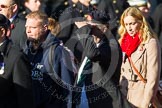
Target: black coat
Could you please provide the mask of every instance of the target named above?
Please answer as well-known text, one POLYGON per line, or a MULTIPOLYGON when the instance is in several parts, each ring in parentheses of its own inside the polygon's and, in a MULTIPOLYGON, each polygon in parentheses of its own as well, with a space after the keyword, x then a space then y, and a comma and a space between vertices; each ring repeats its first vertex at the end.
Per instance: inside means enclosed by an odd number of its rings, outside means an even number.
POLYGON ((72 37, 73 35, 71 34, 75 33, 76 29, 77 31, 77 27, 74 23, 77 21, 83 21, 84 19, 84 15, 88 14, 89 13, 93 10, 92 6, 87 7, 82 4, 79 2, 75 4, 72 4, 65 9, 62 13, 59 18, 59 22, 61 27, 61 30, 57 37, 61 40, 62 40, 64 44, 68 47, 70 47, 68 46, 70 45, 65 43, 68 42, 70 38, 74 38, 72 37))
POLYGON ((154 22, 155 27, 154 28, 155 33, 156 32, 161 44, 162 47, 162 13, 161 15, 162 7, 162 3, 158 5, 155 10, 152 16, 152 18, 154 22))
POLYGON ((13 43, 19 46, 21 47, 19 48, 23 48, 25 44, 27 38, 26 33, 25 25, 26 21, 23 19, 22 19, 18 16, 16 16, 12 23, 14 24, 14 26, 11 32, 11 37, 10 37, 13 43))
POLYGON ((127 0, 100 0, 99 4, 97 5, 97 9, 102 10, 109 14, 110 16, 109 27, 111 30, 111 31, 115 37, 117 37, 116 34, 117 36, 117 31, 119 24, 120 17, 124 10, 129 7, 129 2, 128 4, 127 0))
POLYGON ((50 16, 54 17, 54 19, 56 19, 57 21, 57 19, 61 13, 62 11, 63 13, 63 10, 69 5, 68 1, 70 0, 46 0, 45 4, 46 6, 45 11, 49 17, 50 16))
MULTIPOLYGON (((157 34, 158 38, 160 42, 161 47, 162 49, 162 13, 161 15, 162 7, 162 3, 158 5, 155 10, 152 16, 154 23, 154 30, 157 34)), ((162 80, 162 69, 161 72, 161 77, 160 77, 162 80)), ((162 57, 162 53, 161 56, 162 57)), ((162 59, 162 58, 161 58, 161 59, 162 59)))
POLYGON ((25 20, 27 15, 31 12, 31 10, 25 7, 24 8, 24 9, 18 13, 18 16, 21 20, 25 20))
POLYGON ((29 62, 27 58, 18 48, 19 47, 12 46, 10 42, 9 44, 9 40, 6 40, 0 48, 0 51, 2 55, 0 56, 1 58, 1 64, 4 60, 5 67, 4 65, 4 73, 2 74, 0 74, 0 108, 33 108, 33 100, 31 86, 31 79, 30 70, 30 66, 29 62))
MULTIPOLYGON (((86 75, 87 74, 85 81, 85 85, 87 98, 88 100, 89 108, 130 108, 129 104, 128 103, 125 99, 122 98, 121 93, 119 89, 119 86, 120 68, 122 60, 121 57, 121 50, 118 43, 113 36, 109 30, 104 36, 104 37, 100 43, 100 44, 97 48, 96 46, 92 40, 92 36, 90 35, 85 36, 85 37, 82 41, 81 39, 81 43, 83 46, 84 50, 83 55, 83 59, 85 56, 88 57, 91 61, 91 65, 88 69, 83 71, 86 75)), ((78 102, 79 98, 77 97, 75 97, 76 91, 73 96, 74 104, 76 103, 80 103, 78 102)), ((87 29, 86 26, 84 27, 80 29, 87 29)), ((81 31, 85 31, 87 30, 83 30, 81 31)))

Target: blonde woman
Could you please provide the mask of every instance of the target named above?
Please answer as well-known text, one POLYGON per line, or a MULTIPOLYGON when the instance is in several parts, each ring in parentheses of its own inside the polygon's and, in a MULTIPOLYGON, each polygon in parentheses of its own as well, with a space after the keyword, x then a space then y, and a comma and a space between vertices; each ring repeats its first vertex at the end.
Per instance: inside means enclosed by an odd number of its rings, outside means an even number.
POLYGON ((122 93, 128 100, 131 104, 133 108, 146 108, 150 107, 151 103, 153 103, 158 87, 158 83, 160 74, 161 64, 160 54, 161 54, 160 50, 160 46, 156 36, 149 25, 148 24, 145 18, 141 12, 135 7, 128 7, 123 13, 120 20, 120 26, 118 30, 118 32, 120 36, 119 42, 121 46, 123 54, 123 59, 121 69, 120 84, 122 93))
MULTIPOLYGON (((51 32, 53 35, 57 36, 59 33, 61 29, 59 22, 57 22, 54 18, 50 17, 48 19, 49 25, 48 23, 48 28, 51 32)), ((58 36, 58 38, 59 38, 59 37, 58 36)))

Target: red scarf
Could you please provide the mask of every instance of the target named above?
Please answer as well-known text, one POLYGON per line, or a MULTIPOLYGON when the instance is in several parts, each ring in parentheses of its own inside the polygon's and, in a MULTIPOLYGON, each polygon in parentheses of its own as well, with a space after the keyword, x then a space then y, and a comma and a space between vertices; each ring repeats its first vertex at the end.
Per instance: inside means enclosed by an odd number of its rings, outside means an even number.
POLYGON ((126 33, 123 38, 121 42, 121 43, 122 52, 125 52, 128 57, 130 57, 132 53, 136 50, 139 45, 141 41, 140 41, 138 33, 135 34, 134 38, 127 33, 126 33))

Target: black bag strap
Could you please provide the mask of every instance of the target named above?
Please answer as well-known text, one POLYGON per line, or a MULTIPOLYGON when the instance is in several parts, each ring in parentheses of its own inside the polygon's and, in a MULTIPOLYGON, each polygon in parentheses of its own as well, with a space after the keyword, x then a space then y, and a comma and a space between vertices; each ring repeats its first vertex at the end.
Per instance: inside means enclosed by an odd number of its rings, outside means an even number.
MULTIPOLYGON (((49 54, 48 52, 48 57, 49 69, 50 69, 48 73, 48 74, 51 78, 52 79, 57 83, 58 83, 57 80, 57 76, 58 76, 56 72, 54 70, 54 61, 53 63, 54 59, 54 54, 57 46, 59 46, 59 44, 55 44, 51 46, 50 45, 49 54)), ((55 89, 59 91, 56 92, 60 94, 61 92, 61 90, 64 90, 59 87, 61 86, 55 86, 55 89)), ((64 93, 64 92, 60 95, 63 95, 63 97, 67 95, 65 94, 64 93)), ((51 96, 50 99, 52 96, 51 94, 51 96)), ((58 101, 59 101, 59 100, 58 99, 58 101)))
MULTIPOLYGON (((59 44, 55 44, 51 46, 50 47, 48 55, 48 62, 50 66, 50 71, 51 69, 50 73, 52 72, 53 74, 53 68, 54 64, 53 66, 54 54, 55 50, 58 45, 59 44)), ((50 75, 51 75, 52 74, 50 74, 50 75)))

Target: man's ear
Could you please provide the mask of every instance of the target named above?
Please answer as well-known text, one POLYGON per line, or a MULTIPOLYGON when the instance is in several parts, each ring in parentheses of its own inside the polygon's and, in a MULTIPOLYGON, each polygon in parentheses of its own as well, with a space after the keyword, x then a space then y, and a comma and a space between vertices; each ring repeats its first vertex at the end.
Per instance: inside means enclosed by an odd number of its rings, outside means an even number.
POLYGON ((48 25, 45 24, 43 27, 45 32, 46 31, 48 30, 48 25))
POLYGON ((6 32, 6 35, 9 39, 11 32, 10 28, 9 27, 6 32))
POLYGON ((8 31, 11 31, 4 28, 1 28, 1 39, 0 40, 1 40, 5 39, 3 38, 7 36, 8 38, 10 34, 10 32, 8 31))
POLYGON ((1 28, 1 37, 4 37, 6 34, 6 30, 3 28, 1 28))
POLYGON ((18 9, 18 5, 17 4, 13 4, 12 7, 13 12, 16 12, 18 9))

